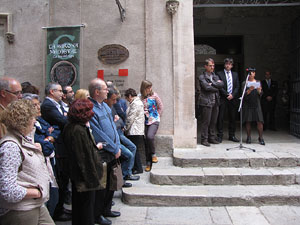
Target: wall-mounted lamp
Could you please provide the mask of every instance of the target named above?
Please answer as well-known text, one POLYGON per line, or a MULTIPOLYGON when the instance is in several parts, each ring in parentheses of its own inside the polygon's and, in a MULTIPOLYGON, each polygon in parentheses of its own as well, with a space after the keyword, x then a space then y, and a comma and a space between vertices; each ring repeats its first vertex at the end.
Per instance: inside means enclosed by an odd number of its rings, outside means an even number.
POLYGON ((168 0, 166 3, 166 8, 167 12, 171 15, 173 15, 177 12, 179 5, 179 1, 177 0, 168 0))

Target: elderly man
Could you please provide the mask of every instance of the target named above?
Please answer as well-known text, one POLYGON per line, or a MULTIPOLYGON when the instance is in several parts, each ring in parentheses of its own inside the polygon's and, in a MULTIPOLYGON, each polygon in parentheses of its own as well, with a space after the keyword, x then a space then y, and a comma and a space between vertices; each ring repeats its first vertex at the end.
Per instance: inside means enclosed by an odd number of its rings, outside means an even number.
MULTIPOLYGON (((22 88, 20 82, 13 78, 9 77, 2 77, 0 80, 0 115, 1 117, 1 112, 6 108, 8 104, 15 100, 23 98, 22 97, 22 88)), ((4 124, 2 123, 0 123, 0 138, 2 138, 6 133, 6 128, 4 124)))
POLYGON ((96 143, 107 143, 100 152, 102 158, 107 164, 107 184, 106 189, 96 191, 95 212, 95 222, 101 225, 108 225, 112 223, 109 219, 104 217, 117 217, 121 215, 120 212, 115 211, 111 211, 112 202, 114 191, 111 191, 109 185, 110 181, 109 180, 110 174, 112 171, 112 167, 115 163, 115 159, 119 158, 121 154, 121 146, 119 137, 112 115, 110 107, 103 101, 107 99, 108 89, 106 84, 103 80, 95 78, 91 81, 89 85, 90 99, 94 105, 93 111, 95 113, 93 117, 90 122, 91 127, 94 138, 96 143))
POLYGON ((201 144, 208 147, 210 146, 210 143, 215 144, 220 144, 216 139, 215 130, 216 123, 217 121, 220 97, 219 96, 219 91, 223 86, 223 82, 219 78, 214 72, 215 63, 213 59, 210 58, 205 60, 206 64, 205 65, 205 72, 199 76, 199 79, 201 90, 199 98, 199 102, 201 114, 200 122, 201 130, 201 144))
MULTIPOLYGON (((55 210, 54 216, 54 220, 60 221, 64 221, 71 220, 71 216, 68 211, 64 209, 63 205, 68 193, 68 184, 69 180, 68 167, 68 161, 67 154, 64 147, 62 136, 60 135, 55 143, 55 154, 57 162, 56 167, 58 171, 57 175, 59 188, 59 200, 55 210)), ((60 131, 62 132, 66 123, 68 122, 67 118, 67 114, 63 108, 61 104, 62 96, 63 94, 61 85, 57 83, 49 83, 45 89, 45 93, 46 97, 41 106, 41 110, 42 118, 47 121, 50 125, 54 125, 58 126, 60 131)))

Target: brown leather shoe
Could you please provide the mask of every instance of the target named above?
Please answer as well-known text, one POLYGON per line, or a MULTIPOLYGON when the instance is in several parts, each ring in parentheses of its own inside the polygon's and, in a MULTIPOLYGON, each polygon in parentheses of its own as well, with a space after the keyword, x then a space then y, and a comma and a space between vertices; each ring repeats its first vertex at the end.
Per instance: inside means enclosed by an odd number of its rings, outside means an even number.
POLYGON ((213 139, 208 141, 208 142, 212 144, 219 144, 221 142, 216 141, 218 140, 213 139))
POLYGON ((151 165, 147 165, 145 169, 145 172, 150 172, 151 170, 151 165))
POLYGON ((152 156, 152 163, 157 163, 158 161, 158 160, 157 156, 152 156))

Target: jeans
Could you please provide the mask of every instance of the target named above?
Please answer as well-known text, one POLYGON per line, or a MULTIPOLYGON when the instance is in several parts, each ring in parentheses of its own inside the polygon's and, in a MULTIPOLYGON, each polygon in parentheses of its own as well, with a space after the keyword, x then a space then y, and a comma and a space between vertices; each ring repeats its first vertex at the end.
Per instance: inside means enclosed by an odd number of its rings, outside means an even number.
POLYGON ((132 169, 134 165, 135 156, 136 152, 136 146, 126 137, 125 137, 123 133, 119 133, 120 140, 121 144, 121 158, 123 159, 121 165, 122 167, 123 177, 132 175, 132 169))

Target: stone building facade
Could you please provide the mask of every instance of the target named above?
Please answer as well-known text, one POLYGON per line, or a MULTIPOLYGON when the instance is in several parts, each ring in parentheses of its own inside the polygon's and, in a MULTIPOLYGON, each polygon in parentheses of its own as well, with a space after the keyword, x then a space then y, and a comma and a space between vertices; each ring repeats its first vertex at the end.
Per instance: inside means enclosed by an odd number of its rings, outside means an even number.
MULTIPOLYGON (((239 65, 239 70, 243 71, 244 67, 250 65, 255 66, 260 72, 269 67, 274 73, 274 78, 281 81, 287 78, 289 73, 289 54, 291 42, 291 23, 299 14, 299 7, 275 7, 271 9, 267 7, 261 8, 195 7, 192 0, 179 0, 179 5, 173 14, 167 10, 166 4, 167 0, 118 0, 125 11, 125 20, 122 22, 116 0, 91 0, 87 1, 77 0, 24 0, 8 1, 0 0, 0 76, 6 75, 18 78, 21 82, 29 81, 43 90, 46 82, 45 68, 46 30, 41 27, 82 25, 80 37, 80 88, 87 88, 89 81, 97 76, 97 70, 104 70, 104 76, 116 75, 119 69, 128 69, 126 85, 139 91, 140 82, 144 79, 152 81, 154 91, 158 93, 165 105, 158 134, 157 143, 162 155, 170 154, 173 147, 195 147, 197 143, 197 123, 195 113, 195 81, 197 73, 197 69, 208 55, 195 55, 194 47, 197 37, 236 36, 241 37, 241 51, 238 55, 239 65), (100 48, 112 44, 119 44, 127 48, 129 52, 128 60, 118 64, 108 65, 99 61, 97 53, 100 48)), ((218 48, 215 56, 219 65, 225 55, 238 56, 233 52, 218 54, 218 48)), ((261 79, 263 74, 259 73, 261 79)))

